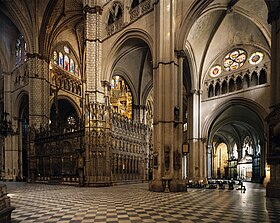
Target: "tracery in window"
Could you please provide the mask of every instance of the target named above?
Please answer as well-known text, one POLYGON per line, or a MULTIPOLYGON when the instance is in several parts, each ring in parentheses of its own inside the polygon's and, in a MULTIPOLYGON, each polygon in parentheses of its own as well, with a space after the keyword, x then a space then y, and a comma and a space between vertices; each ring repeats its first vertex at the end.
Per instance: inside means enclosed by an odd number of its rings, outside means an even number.
POLYGON ((77 63, 75 63, 72 53, 68 47, 64 45, 63 47, 59 47, 59 48, 53 51, 53 55, 52 62, 53 64, 58 65, 64 69, 64 70, 69 71, 73 74, 78 75, 79 75, 79 67, 77 63), (65 52, 66 54, 62 53, 65 52))
POLYGON ((56 51, 54 51, 53 54, 53 60, 54 64, 58 64, 58 55, 56 51))
POLYGON ((221 66, 219 65, 215 65, 217 66, 212 67, 210 71, 210 76, 215 78, 216 77, 220 75, 221 73, 221 66))
POLYGON ((63 59, 63 55, 60 51, 59 54, 59 66, 63 67, 64 64, 63 59))
POLYGON ((65 47, 63 48, 65 53, 69 54, 70 52, 69 48, 67 46, 63 46, 65 47))
POLYGON ((79 75, 79 68, 77 63, 75 66, 75 74, 78 75, 79 75))
POLYGON ((26 44, 22 35, 19 35, 19 36, 16 41, 16 66, 27 60, 27 44, 26 44))
POLYGON ((66 54, 64 57, 64 69, 68 71, 69 71, 69 58, 66 54))
POLYGON ((224 66, 225 70, 230 71, 235 70, 243 66, 246 60, 247 56, 247 54, 245 50, 241 49, 235 49, 226 55, 224 59, 224 66))
POLYGON ((28 44, 24 43, 24 61, 28 60, 27 59, 27 45, 28 44))
POLYGON ((114 3, 113 7, 111 8, 108 20, 108 25, 109 25, 115 22, 121 18, 123 13, 122 5, 119 3, 114 3))
POLYGON ((67 119, 67 121, 70 126, 74 126, 76 123, 76 121, 74 117, 73 116, 69 116, 67 119))
POLYGON ((125 116, 130 119, 132 119, 132 96, 131 91, 126 81, 119 76, 115 75, 117 76, 113 76, 111 83, 112 83, 110 95, 110 101, 113 107, 114 111, 125 116))
POLYGON ((249 61, 250 64, 255 65, 259 63, 263 60, 264 54, 260 52, 256 51, 258 52, 255 52, 250 56, 249 61))
POLYGON ((149 94, 148 99, 147 97, 146 108, 146 124, 152 128, 153 128, 153 92, 152 90, 149 94))
POLYGON ((71 73, 75 73, 75 64, 73 60, 74 59, 70 59, 70 71, 71 73))
POLYGON ((252 145, 253 147, 252 139, 248 136, 246 136, 243 142, 242 156, 244 156, 248 154, 249 155, 253 155, 253 149, 252 145))
POLYGON ((16 42, 16 65, 20 64, 21 62, 21 38, 18 38, 16 42))

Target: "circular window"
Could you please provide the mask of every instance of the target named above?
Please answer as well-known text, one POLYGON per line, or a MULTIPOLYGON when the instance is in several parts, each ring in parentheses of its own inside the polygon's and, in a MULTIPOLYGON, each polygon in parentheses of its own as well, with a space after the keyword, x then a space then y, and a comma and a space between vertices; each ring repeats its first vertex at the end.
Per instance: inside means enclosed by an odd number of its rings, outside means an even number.
POLYGON ((245 51, 241 49, 235 49, 226 55, 224 59, 224 68, 228 71, 236 70, 237 69, 243 66, 245 61, 246 61, 247 55, 246 51, 245 51))
POLYGON ((252 54, 249 60, 250 64, 255 65, 259 63, 263 60, 264 54, 260 52, 256 52, 252 54))
POLYGON ((217 65, 213 67, 212 67, 210 71, 210 76, 213 77, 218 77, 216 76, 220 75, 221 71, 221 66, 217 65))

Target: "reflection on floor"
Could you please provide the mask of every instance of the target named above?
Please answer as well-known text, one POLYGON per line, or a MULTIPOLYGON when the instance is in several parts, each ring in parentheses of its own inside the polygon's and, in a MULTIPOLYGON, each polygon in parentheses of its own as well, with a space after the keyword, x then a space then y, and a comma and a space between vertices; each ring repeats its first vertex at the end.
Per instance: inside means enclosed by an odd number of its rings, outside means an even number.
POLYGON ((163 193, 149 192, 147 184, 125 185, 102 188, 85 188, 56 185, 32 184, 13 182, 5 182, 8 186, 8 190, 12 205, 16 208, 12 215, 12 223, 22 222, 26 223, 31 222, 117 222, 247 222, 279 222, 280 216, 280 199, 265 198, 265 189, 258 184, 246 183, 246 192, 244 193, 237 189, 237 184, 234 190, 204 189, 188 189, 188 192, 174 193, 163 193))

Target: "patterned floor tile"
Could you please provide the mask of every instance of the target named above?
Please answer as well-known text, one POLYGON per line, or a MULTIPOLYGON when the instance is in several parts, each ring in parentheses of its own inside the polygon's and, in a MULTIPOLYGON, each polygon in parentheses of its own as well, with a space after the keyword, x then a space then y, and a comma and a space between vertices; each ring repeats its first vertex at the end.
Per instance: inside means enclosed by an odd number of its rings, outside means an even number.
POLYGON ((265 189, 258 184, 246 183, 247 190, 244 194, 237 190, 226 190, 188 189, 188 191, 183 193, 161 193, 149 192, 147 184, 125 185, 102 188, 85 188, 57 185, 33 184, 14 182, 4 182, 8 185, 8 190, 12 205, 16 208, 12 213, 12 223, 50 222, 80 223, 99 222, 123 223, 158 222, 176 223, 182 222, 186 223, 193 222, 279 222, 280 216, 280 200, 265 197, 265 189))

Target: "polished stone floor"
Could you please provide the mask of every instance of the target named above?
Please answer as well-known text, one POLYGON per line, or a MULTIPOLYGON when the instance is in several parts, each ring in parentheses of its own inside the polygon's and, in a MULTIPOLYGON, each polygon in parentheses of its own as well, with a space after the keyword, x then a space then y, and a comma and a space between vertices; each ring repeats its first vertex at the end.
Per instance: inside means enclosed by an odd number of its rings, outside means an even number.
POLYGON ((84 188, 69 186, 56 185, 34 184, 15 182, 4 182, 8 185, 8 190, 12 205, 16 208, 12 213, 12 223, 25 222, 69 222, 73 223, 84 222, 247 222, 280 222, 280 199, 265 198, 265 190, 259 184, 245 183, 247 191, 243 194, 240 190, 236 190, 238 186, 236 184, 234 190, 204 189, 188 189, 188 192, 174 193, 162 193, 150 192, 148 189, 148 184, 134 184, 100 188, 84 188))

